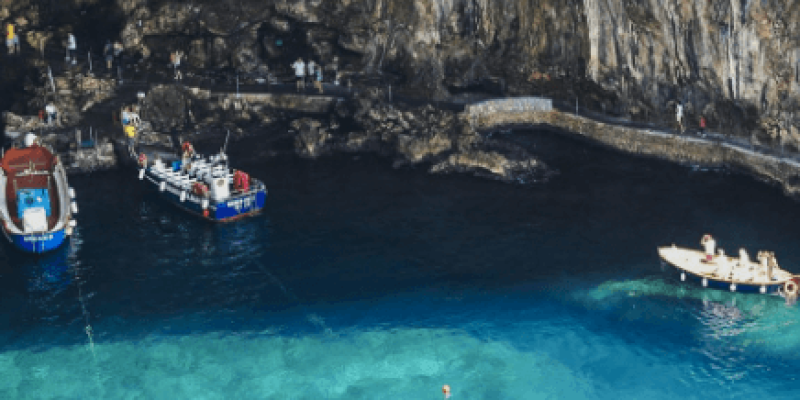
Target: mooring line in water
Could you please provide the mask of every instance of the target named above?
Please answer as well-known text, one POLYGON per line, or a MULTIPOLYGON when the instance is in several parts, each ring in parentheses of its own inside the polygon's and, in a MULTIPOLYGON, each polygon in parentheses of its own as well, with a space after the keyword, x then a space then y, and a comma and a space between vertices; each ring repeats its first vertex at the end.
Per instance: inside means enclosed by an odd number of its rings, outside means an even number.
POLYGON ((305 314, 307 321, 323 330, 327 334, 331 334, 334 332, 325 323, 323 319, 317 314, 310 313, 300 301, 298 297, 294 295, 291 291, 284 286, 281 281, 270 272, 264 265, 257 261, 251 261, 255 264, 268 276, 273 283, 279 287, 289 300, 298 304, 305 314))
MULTIPOLYGON (((85 323, 85 332, 88 338, 90 351, 92 355, 92 362, 94 366, 95 383, 97 387, 98 393, 102 393, 102 386, 100 378, 100 371, 95 350, 95 345, 93 337, 93 330, 90 324, 90 316, 82 290, 83 282, 78 274, 79 264, 78 260, 74 260, 73 271, 73 276, 78 288, 78 297, 85 323)), ((70 236, 70 245, 71 251, 76 252, 75 234, 70 236)))

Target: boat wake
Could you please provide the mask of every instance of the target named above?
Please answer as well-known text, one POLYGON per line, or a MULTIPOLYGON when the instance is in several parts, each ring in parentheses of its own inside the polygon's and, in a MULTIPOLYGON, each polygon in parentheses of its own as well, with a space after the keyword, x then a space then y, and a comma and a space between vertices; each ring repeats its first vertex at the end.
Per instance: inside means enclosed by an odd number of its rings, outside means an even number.
POLYGON ((613 308, 624 308, 630 303, 633 308, 639 303, 644 307, 643 300, 659 302, 659 299, 677 299, 689 301, 670 305, 678 315, 688 313, 700 324, 697 334, 707 341, 725 342, 729 345, 744 347, 758 346, 762 351, 784 355, 788 352, 795 354, 800 350, 800 335, 796 334, 800 326, 800 309, 778 296, 767 296, 733 293, 718 290, 689 286, 657 277, 640 279, 604 282, 580 296, 580 302, 589 303, 594 307, 613 308))

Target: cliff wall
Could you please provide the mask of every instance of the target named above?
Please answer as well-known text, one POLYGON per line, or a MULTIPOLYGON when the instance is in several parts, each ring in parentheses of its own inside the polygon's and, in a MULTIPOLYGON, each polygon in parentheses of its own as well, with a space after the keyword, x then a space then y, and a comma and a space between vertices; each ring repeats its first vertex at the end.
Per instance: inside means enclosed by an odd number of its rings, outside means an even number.
POLYGON ((106 38, 121 37, 127 49, 149 61, 150 68, 164 68, 170 50, 185 49, 190 67, 234 71, 243 74, 269 69, 281 75, 291 74, 288 65, 298 57, 313 58, 350 81, 390 83, 399 90, 440 98, 468 90, 515 95, 532 94, 579 102, 582 106, 629 118, 672 123, 677 101, 685 105, 688 125, 695 125, 702 114, 716 130, 769 143, 800 147, 800 116, 797 112, 800 87, 800 2, 780 0, 280 0, 116 0, 110 3, 93 0, 18 0, 2 3, 0 17, 5 21, 24 18, 23 31, 32 42, 49 36, 51 45, 60 46, 67 31, 85 32, 83 41, 98 48, 106 38))

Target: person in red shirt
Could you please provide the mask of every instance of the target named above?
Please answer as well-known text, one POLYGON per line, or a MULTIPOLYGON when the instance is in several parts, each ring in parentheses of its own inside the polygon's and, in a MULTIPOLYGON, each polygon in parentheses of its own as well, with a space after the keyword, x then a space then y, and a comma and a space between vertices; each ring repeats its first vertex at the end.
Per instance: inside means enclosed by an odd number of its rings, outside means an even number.
POLYGON ((700 121, 700 133, 703 134, 705 133, 706 125, 706 120, 704 116, 701 116, 700 121))

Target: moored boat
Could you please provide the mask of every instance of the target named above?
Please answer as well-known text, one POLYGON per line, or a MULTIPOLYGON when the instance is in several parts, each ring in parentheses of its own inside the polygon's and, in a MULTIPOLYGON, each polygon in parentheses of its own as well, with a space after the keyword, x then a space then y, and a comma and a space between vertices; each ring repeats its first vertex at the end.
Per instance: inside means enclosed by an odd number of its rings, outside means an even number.
POLYGON ((680 247, 674 245, 659 247, 658 252, 663 261, 672 266, 680 276, 681 281, 691 281, 700 283, 704 287, 715 288, 737 292, 786 295, 797 296, 800 285, 800 276, 791 273, 783 269, 778 265, 773 253, 764 251, 758 253, 758 263, 752 262, 744 249, 740 250, 739 258, 725 255, 721 248, 716 255, 711 251, 704 251, 680 247))
POLYGON ((264 206, 267 194, 266 186, 260 180, 250 177, 246 172, 229 169, 227 155, 222 151, 218 154, 206 157, 195 153, 188 142, 183 144, 184 156, 180 158, 164 153, 153 155, 155 159, 149 162, 148 157, 144 152, 139 155, 139 179, 155 190, 167 201, 186 211, 212 221, 230 221, 259 213, 264 206))
POLYGON ((52 150, 39 144, 37 137, 32 134, 26 134, 24 147, 14 147, 4 151, 0 164, 0 216, 3 233, 15 247, 23 251, 33 253, 42 253, 58 248, 71 233, 76 224, 72 214, 78 211, 74 199, 74 191, 68 185, 66 173, 62 164, 52 150))

